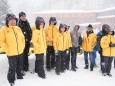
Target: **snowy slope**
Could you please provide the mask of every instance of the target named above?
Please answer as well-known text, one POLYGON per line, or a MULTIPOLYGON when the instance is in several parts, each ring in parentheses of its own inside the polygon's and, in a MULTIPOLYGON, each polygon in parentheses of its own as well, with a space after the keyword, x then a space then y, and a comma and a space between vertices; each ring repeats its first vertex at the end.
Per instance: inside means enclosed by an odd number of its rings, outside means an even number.
MULTIPOLYGON (((38 77, 37 74, 28 72, 27 71, 26 75, 25 75, 23 80, 16 80, 15 85, 16 86, 115 86, 115 68, 114 70, 112 66, 112 73, 113 77, 111 77, 105 76, 107 77, 102 76, 100 72, 99 73, 100 69, 101 68, 95 68, 93 72, 91 72, 88 70, 83 69, 84 65, 84 60, 83 55, 79 55, 81 56, 78 56, 77 62, 79 69, 75 72, 71 71, 67 71, 59 76, 56 75, 54 70, 53 70, 50 72, 48 72, 46 71, 47 78, 45 80, 38 77)), ((7 80, 7 74, 8 68, 8 64, 6 55, 0 55, 0 86, 9 86, 9 84, 7 80)), ((33 71, 34 69, 35 57, 36 56, 32 55, 29 57, 30 67, 30 71, 33 71)), ((99 65, 99 55, 97 58, 97 65, 99 65)))

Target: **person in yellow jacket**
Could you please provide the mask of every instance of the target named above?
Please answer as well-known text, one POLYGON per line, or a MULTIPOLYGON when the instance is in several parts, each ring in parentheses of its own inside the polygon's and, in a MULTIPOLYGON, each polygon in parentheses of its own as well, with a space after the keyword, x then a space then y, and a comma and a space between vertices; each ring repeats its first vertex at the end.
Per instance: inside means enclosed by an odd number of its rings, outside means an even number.
POLYGON ((46 69, 49 71, 55 67, 55 54, 53 44, 54 36, 58 31, 58 29, 56 25, 57 22, 55 17, 50 17, 49 21, 49 25, 50 26, 46 27, 45 31, 46 39, 47 48, 46 59, 46 69))
POLYGON ((72 42, 70 32, 69 33, 70 26, 67 26, 66 24, 66 29, 67 41, 67 51, 69 51, 67 55, 66 62, 66 69, 69 70, 70 58, 70 54, 72 46, 72 42))
POLYGON ((0 45, 5 51, 7 55, 8 59, 9 67, 8 76, 8 80, 11 85, 13 85, 15 81, 15 72, 17 75, 17 79, 23 79, 23 76, 21 72, 23 69, 23 51, 25 47, 25 39, 23 34, 20 28, 16 26, 16 23, 17 19, 14 14, 7 14, 6 17, 6 26, 2 27, 0 30, 0 45))
POLYGON ((35 66, 35 71, 38 75, 40 77, 44 79, 46 78, 44 68, 44 55, 46 52, 46 41, 44 28, 45 24, 45 22, 43 18, 38 16, 36 19, 35 23, 36 27, 33 27, 37 29, 33 31, 32 36, 32 41, 34 48, 34 53, 36 57, 35 66))
POLYGON ((66 32, 66 25, 64 24, 60 24, 59 28, 59 32, 55 34, 54 39, 54 43, 53 43, 55 51, 56 59, 56 67, 55 71, 57 75, 60 75, 60 72, 64 72, 66 68, 66 60, 65 62, 66 58, 66 54, 68 54, 68 51, 66 49, 68 48, 67 43, 67 36, 65 30, 66 32))
POLYGON ((97 41, 96 37, 97 38, 93 31, 93 28, 91 24, 89 24, 87 28, 87 30, 85 34, 83 35, 82 44, 82 48, 84 52, 85 68, 83 69, 88 69, 89 65, 88 59, 88 55, 89 53, 90 63, 90 71, 93 71, 94 64, 93 61, 94 63, 93 58, 93 49, 95 46, 97 41))
POLYGON ((111 77, 112 76, 110 72, 111 70, 111 66, 113 59, 113 58, 115 55, 115 36, 112 36, 112 31, 110 29, 107 31, 107 35, 102 38, 101 40, 101 44, 102 52, 104 59, 104 70, 103 75, 106 76, 107 75, 111 77))

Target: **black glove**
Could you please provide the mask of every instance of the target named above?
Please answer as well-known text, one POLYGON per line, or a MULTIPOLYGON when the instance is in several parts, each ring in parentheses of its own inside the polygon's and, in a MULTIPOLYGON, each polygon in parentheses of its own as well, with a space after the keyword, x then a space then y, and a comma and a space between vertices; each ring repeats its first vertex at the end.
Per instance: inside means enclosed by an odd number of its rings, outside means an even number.
POLYGON ((114 44, 111 42, 110 41, 109 47, 115 47, 115 44, 114 44))

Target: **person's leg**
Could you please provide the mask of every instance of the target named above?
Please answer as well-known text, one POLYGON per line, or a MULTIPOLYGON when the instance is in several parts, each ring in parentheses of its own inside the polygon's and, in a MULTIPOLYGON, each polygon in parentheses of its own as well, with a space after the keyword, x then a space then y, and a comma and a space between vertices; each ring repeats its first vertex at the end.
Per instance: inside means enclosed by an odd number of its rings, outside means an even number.
POLYGON ((47 47, 46 58, 46 68, 49 72, 51 69, 51 47, 49 46, 47 47))
POLYGON ((74 64, 75 64, 75 68, 79 68, 76 66, 77 55, 78 49, 80 47, 75 47, 75 53, 76 51, 75 55, 74 64))
POLYGON ((17 75, 17 79, 23 79, 23 72, 22 74, 23 68, 23 54, 19 55, 17 57, 17 66, 16 71, 17 75))
POLYGON ((102 74, 108 73, 107 72, 108 65, 109 61, 109 58, 105 56, 103 57, 104 59, 104 63, 102 69, 102 74))
POLYGON ((72 47, 71 52, 71 70, 76 71, 75 67, 76 65, 75 64, 75 60, 76 56, 75 47, 72 47))
POLYGON ((114 58, 114 69, 115 67, 115 56, 114 58))
POLYGON ((111 71, 111 67, 113 59, 113 57, 108 57, 109 62, 108 60, 107 72, 107 75, 111 76, 110 71, 111 71))
POLYGON ((69 47, 69 52, 67 56, 66 63, 66 69, 69 70, 69 66, 70 60, 70 51, 71 51, 69 47))
POLYGON ((105 68, 104 56, 101 54, 100 55, 100 62, 101 68, 102 74, 105 68))
POLYGON ((93 51, 93 62, 95 66, 96 64, 96 60, 95 62, 96 58, 96 53, 97 52, 93 51))
POLYGON ((90 71, 93 71, 94 63, 94 61, 93 52, 89 52, 90 64, 90 71))
POLYGON ((28 57, 30 45, 30 43, 26 43, 24 51, 24 65, 23 63, 24 67, 24 71, 28 71, 29 69, 29 64, 28 57))
POLYGON ((61 72, 64 72, 66 69, 66 59, 67 61, 66 57, 67 59, 66 55, 66 51, 62 51, 61 58, 61 72))
POLYGON ((44 54, 36 54, 37 64, 37 70, 38 76, 42 78, 47 78, 45 77, 44 64, 44 54))
POLYGON ((88 69, 89 65, 88 60, 88 52, 85 52, 84 50, 84 55, 85 67, 84 69, 88 69))
POLYGON ((56 55, 56 67, 55 71, 57 75, 60 75, 61 69, 61 52, 59 50, 58 55, 57 57, 56 55))
POLYGON ((7 78, 9 82, 9 83, 14 84, 15 80, 15 76, 17 64, 17 58, 14 56, 8 56, 9 68, 7 78))
POLYGON ((53 69, 55 66, 55 53, 53 45, 51 48, 51 54, 52 52, 51 57, 51 68, 53 69))

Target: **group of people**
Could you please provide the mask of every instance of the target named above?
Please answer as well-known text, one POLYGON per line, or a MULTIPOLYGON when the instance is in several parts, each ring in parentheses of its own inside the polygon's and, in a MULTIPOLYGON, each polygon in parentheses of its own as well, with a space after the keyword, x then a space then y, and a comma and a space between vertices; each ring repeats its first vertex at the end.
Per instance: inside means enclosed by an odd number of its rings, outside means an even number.
POLYGON ((84 57, 85 65, 84 69, 89 69, 90 67, 90 71, 93 71, 94 67, 96 64, 95 59, 96 55, 96 51, 98 51, 100 55, 100 64, 103 77, 104 76, 109 75, 107 76, 112 76, 110 72, 111 70, 111 65, 113 58, 115 55, 115 40, 114 31, 111 30, 109 25, 105 24, 102 27, 102 31, 101 31, 96 35, 93 30, 93 26, 90 24, 86 27, 86 31, 82 36, 80 32, 79 31, 80 26, 79 25, 75 25, 75 26, 71 32, 69 32, 70 27, 66 24, 61 23, 59 26, 59 30, 57 26, 57 21, 55 17, 50 17, 49 22, 49 26, 45 27, 45 22, 43 18, 38 16, 35 21, 35 25, 31 28, 29 23, 27 19, 26 18, 26 13, 20 11, 19 15, 19 19, 18 20, 14 14, 7 14, 6 17, 6 26, 3 26, 0 30, 0 45, 5 51, 8 58, 9 67, 8 74, 8 80, 11 85, 12 86, 15 82, 16 76, 18 80, 19 79, 23 79, 24 73, 25 72, 29 71, 29 65, 28 56, 30 45, 31 39, 33 45, 35 57, 36 57, 35 64, 35 71, 38 75, 40 77, 44 79, 46 78, 46 76, 44 66, 44 55, 46 55, 46 67, 47 71, 55 70, 56 74, 59 75, 67 70, 71 69, 72 71, 76 71, 78 68, 76 64, 77 55, 77 51, 78 53, 80 49, 80 46, 84 52, 84 57), (90 63, 88 60, 88 55, 89 57, 90 63))

